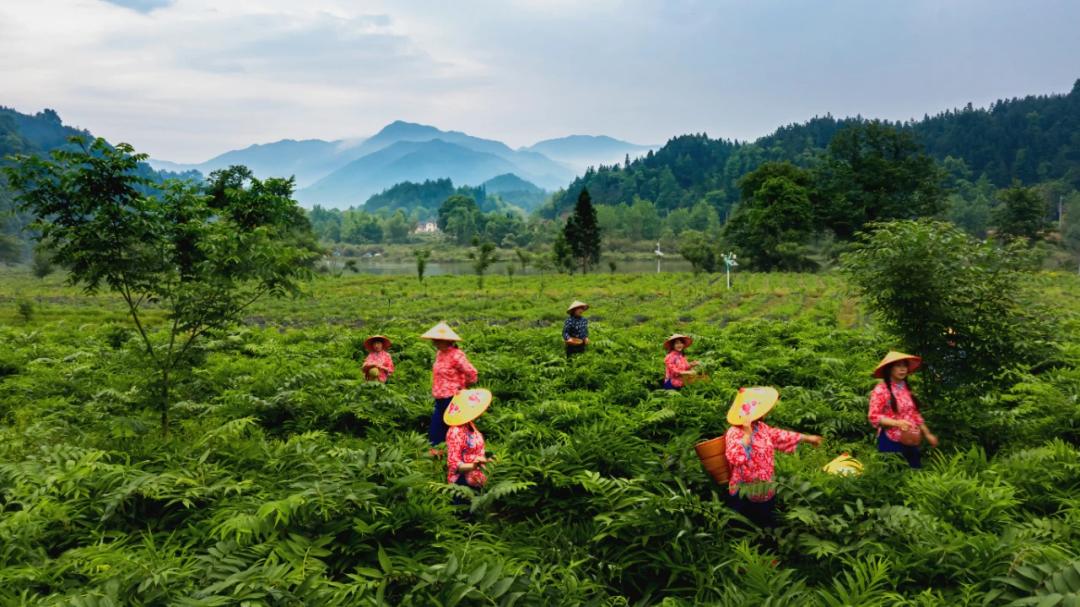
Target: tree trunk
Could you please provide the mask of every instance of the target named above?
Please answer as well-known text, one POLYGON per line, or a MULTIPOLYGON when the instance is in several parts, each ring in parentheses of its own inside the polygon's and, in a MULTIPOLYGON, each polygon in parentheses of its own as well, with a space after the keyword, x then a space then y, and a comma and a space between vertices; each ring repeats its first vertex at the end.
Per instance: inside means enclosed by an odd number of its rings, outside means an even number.
POLYGON ((168 431, 168 400, 169 396, 168 381, 168 371, 163 371, 162 378, 163 382, 162 395, 162 403, 161 422, 162 436, 163 438, 167 437, 168 431))
POLYGON ((582 263, 583 271, 583 275, 587 275, 587 258, 583 258, 582 263))

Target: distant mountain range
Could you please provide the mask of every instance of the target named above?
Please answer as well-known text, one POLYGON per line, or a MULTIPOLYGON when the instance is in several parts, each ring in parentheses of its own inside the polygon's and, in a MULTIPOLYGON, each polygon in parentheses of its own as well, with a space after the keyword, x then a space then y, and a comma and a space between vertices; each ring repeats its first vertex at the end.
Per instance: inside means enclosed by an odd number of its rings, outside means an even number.
POLYGON ((196 169, 204 174, 236 164, 247 165, 259 178, 294 175, 298 181, 297 199, 307 207, 317 204, 328 207, 362 206, 369 197, 399 183, 449 178, 459 184, 477 184, 509 174, 532 187, 515 187, 507 180, 505 191, 541 193, 533 190, 556 190, 570 182, 588 166, 618 162, 627 154, 637 156, 651 148, 604 137, 576 136, 544 141, 530 147, 514 150, 502 142, 475 137, 456 131, 443 131, 432 126, 396 121, 368 139, 350 141, 286 140, 230 151, 200 164, 180 164, 162 160, 150 160, 155 169, 179 172, 196 169))
POLYGON ((542 154, 575 167, 580 173, 590 166, 609 165, 623 162, 628 154, 633 159, 651 150, 659 149, 662 145, 638 145, 603 136, 572 135, 567 137, 542 141, 529 147, 520 149, 542 154))

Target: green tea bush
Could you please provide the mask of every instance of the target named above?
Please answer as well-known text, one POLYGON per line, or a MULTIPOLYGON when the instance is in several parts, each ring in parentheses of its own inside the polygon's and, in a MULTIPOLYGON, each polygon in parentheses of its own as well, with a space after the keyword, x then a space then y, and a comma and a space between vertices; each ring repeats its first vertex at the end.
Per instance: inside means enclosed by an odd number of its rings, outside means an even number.
MULTIPOLYGON (((487 276, 488 298, 476 300, 471 277, 430 276, 426 289, 411 277, 327 279, 304 306, 271 301, 251 309, 250 324, 208 333, 190 373, 178 381, 169 438, 158 432, 151 374, 137 348, 113 345, 115 302, 100 297, 89 319, 74 291, 42 285, 71 300, 68 323, 62 303, 29 328, 16 321, 0 328, 0 404, 0 603, 36 605, 944 605, 1067 604, 1077 594, 1071 580, 1080 546, 1080 450, 1076 446, 1080 357, 1072 324, 1051 365, 1006 371, 999 388, 925 402, 943 446, 929 450, 920 473, 878 455, 866 414, 872 367, 894 343, 871 322, 853 330, 840 321, 841 307, 851 305, 833 275, 743 276, 743 281, 774 290, 732 294, 686 275, 551 277, 537 298, 538 278, 487 276), (777 457, 778 531, 762 532, 726 506, 725 491, 702 470, 693 446, 726 430, 726 409, 741 385, 777 385, 783 398, 769 418, 774 425, 826 435, 824 446, 777 457), (477 423, 497 457, 486 490, 475 494, 446 485, 445 461, 430 458, 425 434, 431 413, 430 372, 435 350, 417 335, 442 318, 458 321, 464 349, 496 401, 477 423), (689 353, 712 378, 676 393, 661 391, 663 340, 675 330, 695 337, 689 353), (573 297, 593 304, 590 348, 568 363, 556 325, 537 326, 543 313, 559 316, 573 297), (364 381, 362 339, 376 331, 392 338, 396 372, 386 385, 364 381), (724 324, 725 311, 770 295, 790 320, 752 316, 724 324), (851 453, 867 466, 859 477, 826 476, 821 467, 841 452, 851 453), (952 428, 953 406, 979 413, 978 423, 952 428), (390 305, 364 306, 372 289, 401 294, 390 305), (451 507, 454 494, 466 494, 467 506, 451 507), (814 303, 808 289, 823 289, 814 303)), ((1043 297, 1067 309, 1080 289, 1073 277, 1048 277, 1043 297)))

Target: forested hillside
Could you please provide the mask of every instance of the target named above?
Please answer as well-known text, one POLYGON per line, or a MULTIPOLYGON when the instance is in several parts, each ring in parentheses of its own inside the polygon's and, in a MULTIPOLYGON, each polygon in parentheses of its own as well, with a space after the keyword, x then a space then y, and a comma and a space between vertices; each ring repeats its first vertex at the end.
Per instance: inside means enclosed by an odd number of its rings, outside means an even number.
MULTIPOLYGON (((736 180, 769 161, 787 161, 804 168, 814 166, 828 144, 840 129, 869 120, 861 117, 839 119, 827 116, 779 128, 776 132, 751 143, 709 138, 705 133, 672 138, 661 150, 629 163, 593 168, 554 196, 552 203, 542 210, 543 216, 554 217, 569 210, 582 188, 587 186, 596 205, 634 204, 635 198, 652 201, 661 212, 690 207, 705 198, 723 218, 740 196, 736 180)), ((1065 180, 1074 188, 1080 186, 1080 79, 1070 93, 999 100, 984 110, 971 107, 947 111, 915 121, 886 124, 915 133, 927 153, 943 163, 947 158, 962 159, 975 181, 984 173, 992 186, 1006 187, 1016 178, 1026 185, 1053 180, 1065 180)))

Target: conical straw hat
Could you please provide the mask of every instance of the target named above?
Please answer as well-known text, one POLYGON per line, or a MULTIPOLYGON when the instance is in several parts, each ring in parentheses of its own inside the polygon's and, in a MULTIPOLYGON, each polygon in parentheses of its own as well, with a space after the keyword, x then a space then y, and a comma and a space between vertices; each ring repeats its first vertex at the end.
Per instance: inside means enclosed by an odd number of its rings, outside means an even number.
POLYGON ((449 426, 461 426, 476 419, 485 412, 492 400, 492 393, 484 388, 459 391, 454 397, 444 413, 444 422, 449 426))
POLYGON ((769 387, 753 387, 751 388, 741 388, 727 415, 727 421, 734 426, 741 426, 746 423, 754 421, 763 417, 775 406, 779 396, 776 389, 769 387))
POLYGON ((391 342, 387 337, 380 335, 375 335, 366 339, 363 343, 364 348, 369 351, 373 351, 372 343, 376 340, 382 340, 384 343, 384 351, 390 348, 391 342))
POLYGON ((860 474, 863 468, 862 463, 853 458, 848 453, 843 453, 828 464, 822 468, 824 472, 835 475, 860 474))
POLYGON ((577 300, 575 300, 567 310, 568 315, 576 308, 580 307, 585 310, 589 309, 589 305, 577 300))
POLYGON ((674 348, 672 342, 677 339, 682 339, 684 342, 684 346, 689 346, 693 341, 691 337, 685 335, 679 334, 674 334, 665 341, 663 346, 665 350, 670 351, 674 348))
POLYGON ((912 373, 920 367, 923 360, 919 357, 894 351, 890 351, 873 371, 873 376, 879 379, 884 379, 884 367, 901 360, 908 360, 909 368, 909 373, 912 373))
POLYGON ((444 321, 439 323, 419 337, 422 339, 436 340, 453 341, 461 341, 461 339, 444 321))

